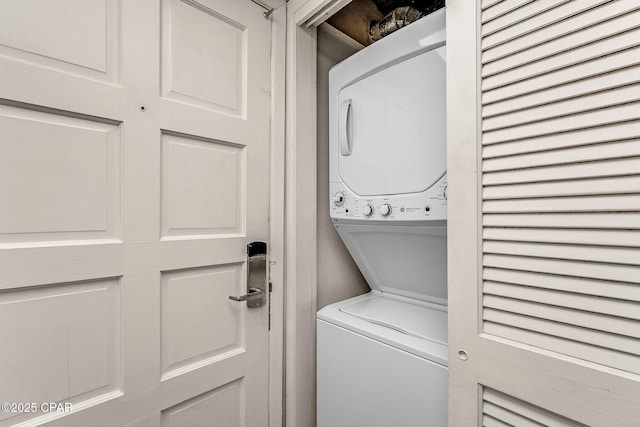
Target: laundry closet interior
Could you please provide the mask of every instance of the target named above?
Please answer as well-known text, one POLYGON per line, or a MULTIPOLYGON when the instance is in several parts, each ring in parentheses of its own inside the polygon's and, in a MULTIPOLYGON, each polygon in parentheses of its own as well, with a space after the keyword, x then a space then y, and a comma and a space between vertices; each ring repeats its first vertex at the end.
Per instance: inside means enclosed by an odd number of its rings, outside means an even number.
POLYGON ((640 406, 640 1, 630 0, 0 0, 0 403, 0 425, 171 427, 220 425, 224 427, 412 427, 533 425, 639 427, 640 406))
POLYGON ((446 134, 445 10, 439 2, 423 2, 415 7, 391 7, 390 2, 355 1, 318 27, 318 142, 318 259, 317 388, 317 426, 376 425, 416 425, 425 419, 434 426, 447 425, 447 381, 446 134), (389 20, 402 29, 385 34, 389 20), (386 39, 373 33, 382 29, 386 39))

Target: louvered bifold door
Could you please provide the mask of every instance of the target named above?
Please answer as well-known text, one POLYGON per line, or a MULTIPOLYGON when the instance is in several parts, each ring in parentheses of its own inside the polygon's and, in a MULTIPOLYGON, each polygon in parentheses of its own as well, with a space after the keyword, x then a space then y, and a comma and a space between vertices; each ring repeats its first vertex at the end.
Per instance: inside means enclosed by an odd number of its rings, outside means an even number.
MULTIPOLYGON (((478 417, 485 426, 538 425, 640 426, 640 2, 636 0, 485 0, 477 2, 475 33, 465 29, 475 44, 475 106, 466 107, 464 114, 475 115, 474 140, 449 140, 454 147, 476 149, 477 178, 459 192, 475 197, 477 204, 476 221, 478 266, 473 280, 478 294, 475 343, 453 340, 452 355, 477 365, 478 417)), ((456 218, 455 201, 449 204, 451 233, 455 232, 456 218)), ((450 5, 448 24, 466 13, 450 5)), ((449 80, 468 71, 450 71, 449 80)), ((455 175, 456 164, 449 163, 449 176, 455 175)), ((450 199, 455 198, 455 184, 450 184, 450 199)), ((460 285, 452 280, 450 295, 460 285)), ((452 312, 455 320, 456 300, 453 296, 452 312)))

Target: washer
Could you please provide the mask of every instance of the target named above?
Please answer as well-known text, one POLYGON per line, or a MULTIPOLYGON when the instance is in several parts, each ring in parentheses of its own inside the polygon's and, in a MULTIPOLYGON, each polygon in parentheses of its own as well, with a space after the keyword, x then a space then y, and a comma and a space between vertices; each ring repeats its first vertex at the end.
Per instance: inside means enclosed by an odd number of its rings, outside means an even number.
POLYGON ((446 173, 445 10, 441 9, 377 42, 337 65, 330 72, 330 212, 335 227, 372 290, 367 294, 333 304, 322 309, 317 316, 317 427, 400 426, 447 426, 447 324, 446 173))
POLYGON ((418 426, 447 427, 447 311, 443 308, 373 291, 371 293, 328 306, 319 313, 317 323, 318 351, 317 355, 318 387, 317 423, 319 427, 418 426))

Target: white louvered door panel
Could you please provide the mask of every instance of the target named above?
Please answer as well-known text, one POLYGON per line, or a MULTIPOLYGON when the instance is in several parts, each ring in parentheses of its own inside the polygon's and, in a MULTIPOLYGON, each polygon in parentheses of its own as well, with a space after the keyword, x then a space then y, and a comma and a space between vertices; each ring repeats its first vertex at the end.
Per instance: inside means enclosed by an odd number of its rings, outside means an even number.
POLYGON ((451 48, 449 77, 449 173, 459 177, 449 184, 450 268, 451 418, 456 426, 474 419, 485 426, 540 425, 640 426, 640 2, 633 0, 500 0, 477 1, 475 11, 448 4, 448 45, 459 44, 460 49, 451 48), (476 245, 469 241, 469 232, 478 236, 476 245), (458 415, 465 406, 467 415, 458 415))

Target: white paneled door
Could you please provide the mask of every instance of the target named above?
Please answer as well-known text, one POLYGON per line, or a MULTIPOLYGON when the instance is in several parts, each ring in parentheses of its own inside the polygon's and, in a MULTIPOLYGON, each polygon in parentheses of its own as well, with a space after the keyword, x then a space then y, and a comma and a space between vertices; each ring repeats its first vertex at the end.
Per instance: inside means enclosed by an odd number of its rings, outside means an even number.
POLYGON ((0 413, 0 426, 47 424, 53 426, 266 426, 268 421, 268 305, 250 309, 245 302, 232 302, 227 296, 246 294, 246 245, 253 241, 268 241, 271 80, 271 22, 263 17, 262 9, 247 0, 0 0, 0 402, 5 402, 0 413))

